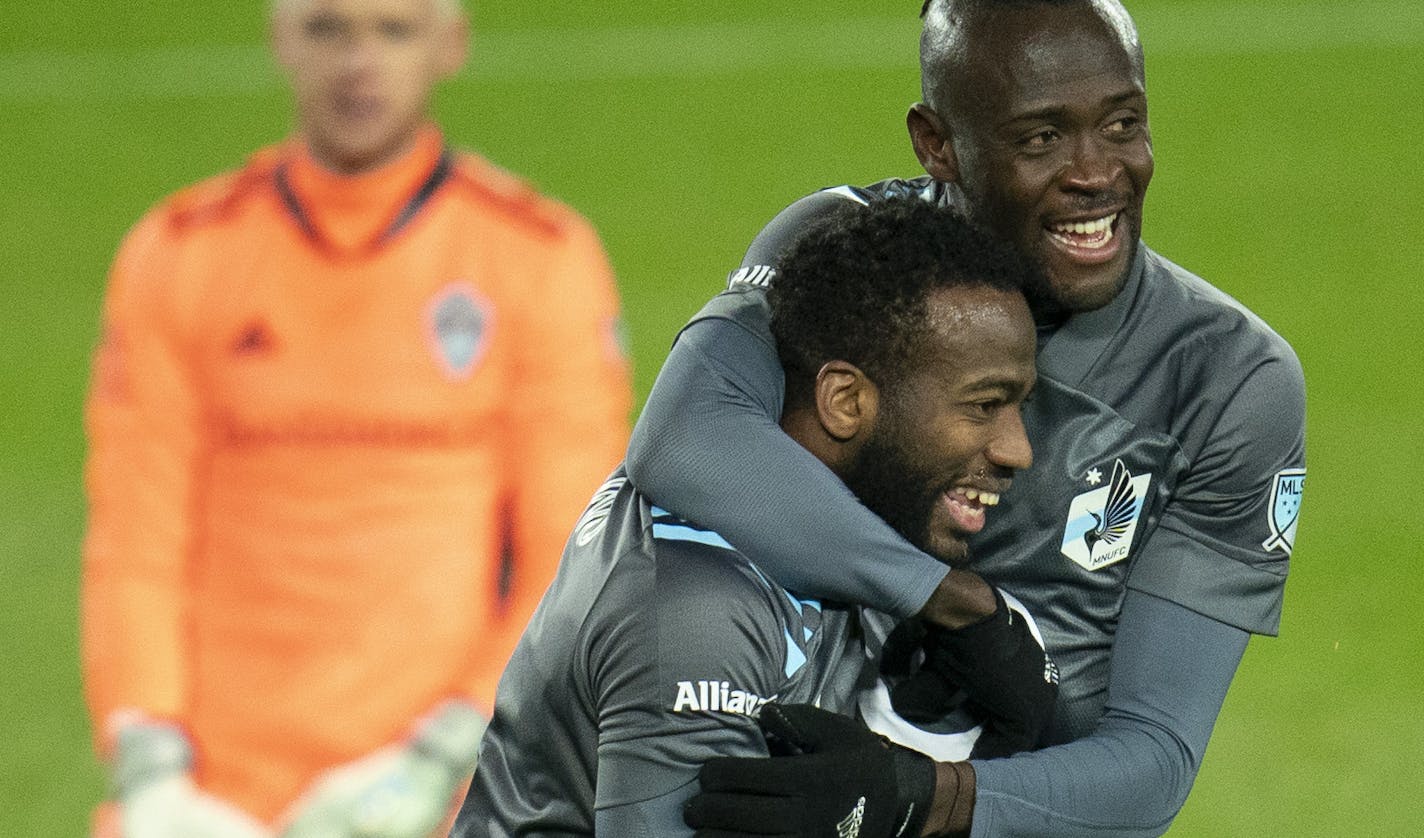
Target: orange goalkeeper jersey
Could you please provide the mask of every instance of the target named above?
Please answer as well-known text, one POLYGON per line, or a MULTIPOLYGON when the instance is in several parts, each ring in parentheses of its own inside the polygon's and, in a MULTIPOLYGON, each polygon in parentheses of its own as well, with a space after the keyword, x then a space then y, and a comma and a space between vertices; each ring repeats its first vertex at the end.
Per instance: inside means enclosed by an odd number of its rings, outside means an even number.
POLYGON ((599 238, 584 219, 471 154, 448 152, 435 128, 428 128, 411 153, 374 173, 343 179, 318 168, 298 140, 257 153, 243 169, 179 193, 146 216, 126 238, 112 270, 88 411, 90 523, 85 548, 82 620, 86 688, 98 730, 121 707, 180 721, 195 739, 199 783, 261 818, 272 820, 321 771, 397 738, 442 698, 461 694, 490 707, 498 675, 554 569, 577 513, 624 453, 631 396, 626 362, 615 336, 618 298, 599 238))

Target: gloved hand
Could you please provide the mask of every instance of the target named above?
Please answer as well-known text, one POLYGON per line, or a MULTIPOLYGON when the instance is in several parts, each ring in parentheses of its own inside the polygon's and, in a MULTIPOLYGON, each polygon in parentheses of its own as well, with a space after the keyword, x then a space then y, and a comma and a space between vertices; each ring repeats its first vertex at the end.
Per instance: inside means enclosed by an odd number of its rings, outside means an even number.
POLYGON ((120 831, 123 838, 269 838, 272 833, 261 823, 236 807, 199 789, 191 778, 192 748, 187 738, 176 726, 144 721, 123 726, 117 735, 112 779, 119 810, 120 831))
POLYGON ((892 708, 897 715, 911 723, 923 725, 933 724, 949 716, 961 707, 967 699, 965 692, 941 674, 925 665, 927 639, 935 627, 920 619, 913 618, 902 622, 888 635, 881 652, 880 675, 887 686, 892 708))
POLYGON ((472 774, 478 761, 479 744, 488 720, 466 701, 449 700, 419 722, 407 742, 384 747, 356 761, 335 768, 318 778, 309 792, 293 805, 281 838, 426 838, 441 822, 449 810, 456 788, 472 774))
POLYGON ((715 758, 700 769, 701 791, 686 803, 683 820, 701 836, 747 835, 864 838, 917 837, 927 818, 935 787, 935 764, 929 757, 893 744, 855 720, 808 705, 772 705, 764 705, 758 718, 773 758, 715 758))
POLYGON ((924 642, 925 660, 920 672, 940 676, 948 685, 964 692, 970 710, 983 718, 984 730, 974 746, 971 758, 994 758, 1033 748, 1051 722, 1058 690, 1059 671, 1036 634, 1026 610, 1014 599, 1011 608, 1002 591, 996 590, 997 611, 984 620, 953 631, 929 624, 924 642))

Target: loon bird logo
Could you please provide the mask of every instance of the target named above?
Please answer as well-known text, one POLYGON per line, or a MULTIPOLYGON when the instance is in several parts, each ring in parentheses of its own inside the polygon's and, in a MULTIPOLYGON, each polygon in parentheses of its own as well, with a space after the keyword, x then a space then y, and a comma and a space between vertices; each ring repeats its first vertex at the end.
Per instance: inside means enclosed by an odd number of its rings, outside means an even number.
POLYGON ((1138 508, 1137 497, 1131 482, 1131 475, 1119 459, 1115 464, 1109 486, 1108 498, 1102 515, 1089 511, 1094 521, 1094 527, 1083 534, 1085 545, 1090 554, 1096 544, 1100 541, 1110 545, 1119 540, 1134 521, 1138 508))
POLYGON ((1090 571, 1124 560, 1129 554, 1151 478, 1150 474, 1135 476, 1119 458, 1114 463, 1111 476, 1107 486, 1080 494, 1072 501, 1061 547, 1062 554, 1090 571))

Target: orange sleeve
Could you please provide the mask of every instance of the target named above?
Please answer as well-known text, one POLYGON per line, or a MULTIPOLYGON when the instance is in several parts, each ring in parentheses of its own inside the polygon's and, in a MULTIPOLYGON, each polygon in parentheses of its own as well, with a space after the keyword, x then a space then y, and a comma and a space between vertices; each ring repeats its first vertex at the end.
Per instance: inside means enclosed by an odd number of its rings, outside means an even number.
POLYGON ((176 282, 172 236, 165 218, 156 212, 145 219, 128 235, 114 263, 105 300, 101 342, 97 351, 85 416, 89 447, 85 476, 89 505, 88 526, 83 548, 81 611, 82 660, 86 693, 101 749, 107 749, 106 727, 114 710, 133 708, 155 717, 182 721, 185 707, 185 560, 190 549, 194 469, 202 448, 197 398, 183 355, 172 290, 176 282))
POLYGON ((512 569, 498 632, 483 647, 473 680, 475 697, 490 702, 498 677, 557 568, 572 527, 597 488, 626 453, 632 397, 629 365, 621 343, 618 296, 612 270, 595 230, 583 218, 572 216, 548 273, 524 295, 515 340, 517 356, 511 400, 505 479, 509 496, 508 526, 512 569))

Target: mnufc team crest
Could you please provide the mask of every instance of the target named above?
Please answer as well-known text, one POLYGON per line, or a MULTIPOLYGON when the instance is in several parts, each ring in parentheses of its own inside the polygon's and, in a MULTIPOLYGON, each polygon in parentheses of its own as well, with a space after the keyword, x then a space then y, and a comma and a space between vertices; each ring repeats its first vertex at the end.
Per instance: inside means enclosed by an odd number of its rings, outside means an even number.
MULTIPOLYGON (((1129 555, 1140 516, 1151 480, 1151 473, 1134 477, 1120 459, 1115 462, 1107 485, 1078 495, 1070 506, 1061 548, 1062 554, 1088 570, 1095 570, 1123 560, 1129 555)), ((1101 472, 1095 468, 1088 473, 1089 483, 1101 482, 1101 472)))

